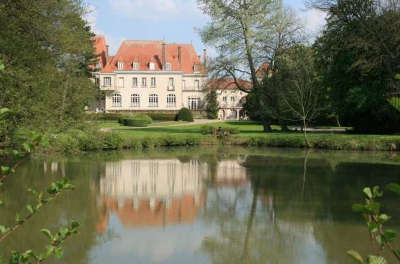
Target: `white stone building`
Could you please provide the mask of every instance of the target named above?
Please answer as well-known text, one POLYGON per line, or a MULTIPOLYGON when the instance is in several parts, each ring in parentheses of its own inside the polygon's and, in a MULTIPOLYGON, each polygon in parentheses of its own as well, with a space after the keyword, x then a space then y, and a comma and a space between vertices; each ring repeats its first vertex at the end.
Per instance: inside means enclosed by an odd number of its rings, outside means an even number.
POLYGON ((128 40, 123 42, 115 56, 109 56, 104 37, 95 37, 96 51, 101 57, 94 75, 97 84, 101 90, 105 92, 104 111, 109 112, 140 111, 176 111, 184 107, 194 110, 199 110, 202 106, 205 95, 204 88, 207 82, 207 74, 205 70, 207 55, 205 49, 202 61, 191 44, 168 44, 162 41, 146 41, 128 40))

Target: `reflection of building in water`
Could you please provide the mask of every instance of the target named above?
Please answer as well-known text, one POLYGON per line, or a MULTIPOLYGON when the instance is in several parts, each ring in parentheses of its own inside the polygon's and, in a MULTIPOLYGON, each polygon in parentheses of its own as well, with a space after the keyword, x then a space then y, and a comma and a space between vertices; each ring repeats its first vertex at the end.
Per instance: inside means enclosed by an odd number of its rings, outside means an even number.
POLYGON ((217 186, 227 186, 232 185, 230 186, 242 185, 247 184, 247 172, 246 168, 241 165, 240 164, 237 160, 225 160, 219 162, 216 169, 216 176, 214 181, 213 184, 217 186))
POLYGON ((200 209, 203 198, 202 196, 203 180, 207 172, 207 166, 195 160, 186 163, 182 163, 178 160, 127 160, 116 162, 111 162, 106 164, 106 176, 100 180, 100 192, 103 198, 103 206, 106 209, 98 226, 98 231, 106 231, 108 223, 108 212, 113 212, 117 215, 124 226, 162 226, 168 224, 174 224, 194 221, 200 209))

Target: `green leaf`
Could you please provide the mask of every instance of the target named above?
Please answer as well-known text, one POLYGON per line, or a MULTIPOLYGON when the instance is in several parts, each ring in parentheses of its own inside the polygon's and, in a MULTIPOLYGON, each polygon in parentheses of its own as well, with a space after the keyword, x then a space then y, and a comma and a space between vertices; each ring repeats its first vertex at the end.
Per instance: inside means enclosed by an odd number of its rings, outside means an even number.
POLYGON ((382 237, 381 235, 376 235, 375 238, 376 241, 379 246, 382 246, 383 242, 382 237))
POLYGON ((34 209, 33 209, 32 205, 27 205, 26 207, 28 211, 32 214, 34 213, 34 209))
POLYGON ((347 251, 348 256, 349 255, 355 260, 359 263, 364 263, 364 261, 360 254, 356 251, 352 250, 348 250, 350 251, 347 251))
POLYGON ((378 225, 374 222, 369 222, 368 224, 368 228, 371 233, 374 233, 378 231, 378 225))
POLYGON ((32 151, 32 146, 31 145, 27 143, 23 143, 23 145, 22 145, 25 151, 29 153, 30 152, 32 151))
POLYGON ((79 222, 75 221, 72 221, 71 224, 71 229, 75 229, 79 227, 80 226, 79 222))
POLYGON ((11 168, 7 166, 1 166, 1 170, 2 174, 7 174, 11 172, 11 168))
POLYGON ((0 201, 0 206, 3 206, 4 204, 4 203, 1 199, 0 201))
POLYGON ((386 222, 391 219, 391 217, 385 214, 381 214, 379 217, 379 220, 383 222, 386 222))
POLYGON ((54 252, 55 257, 59 259, 63 257, 63 249, 60 247, 59 247, 55 249, 54 252))
POLYGON ((15 221, 19 224, 23 224, 25 221, 23 218, 22 219, 18 213, 15 218, 15 221))
POLYGON ((381 191, 379 186, 375 186, 373 189, 373 196, 376 197, 382 197, 383 195, 383 191, 381 191))
POLYGON ((381 204, 376 202, 369 202, 365 207, 369 212, 376 215, 377 213, 378 215, 381 207, 381 204))
POLYGON ((0 231, 1 233, 5 233, 9 231, 9 228, 3 225, 0 225, 0 231))
POLYGON ((367 257, 367 263, 370 264, 387 264, 387 262, 384 257, 378 256, 374 256, 372 255, 367 257))
POLYGON ((365 211, 365 206, 362 204, 355 204, 352 206, 352 210, 355 212, 360 213, 365 211))
POLYGON ((395 77, 396 79, 400 80, 400 74, 396 74, 395 77))
POLYGON ((47 237, 51 240, 53 239, 53 235, 51 233, 48 229, 41 229, 40 231, 47 237))
POLYGON ((400 195, 400 185, 395 183, 392 183, 388 185, 387 188, 389 190, 397 194, 398 195, 400 195))
POLYGON ((388 230, 384 232, 383 237, 385 241, 385 242, 389 242, 390 243, 394 241, 397 235, 396 232, 395 232, 391 230, 388 230))
POLYGON ((370 199, 374 198, 373 197, 373 195, 371 189, 371 188, 367 187, 363 189, 364 194, 370 199))

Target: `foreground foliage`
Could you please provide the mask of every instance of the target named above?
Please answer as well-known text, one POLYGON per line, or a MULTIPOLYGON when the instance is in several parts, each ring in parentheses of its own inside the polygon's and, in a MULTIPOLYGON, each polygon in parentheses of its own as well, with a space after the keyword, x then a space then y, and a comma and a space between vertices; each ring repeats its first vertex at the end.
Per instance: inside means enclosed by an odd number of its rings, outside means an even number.
MULTIPOLYGON (((356 204, 352 206, 354 211, 362 214, 367 224, 371 239, 377 246, 379 254, 385 250, 389 251, 400 264, 400 248, 396 249, 393 243, 398 235, 392 230, 386 229, 384 225, 392 218, 388 215, 382 212, 382 204, 377 201, 383 196, 383 191, 380 190, 379 186, 375 186, 374 188, 365 187, 363 191, 366 197, 364 204, 356 204)), ((388 263, 385 258, 379 255, 368 255, 365 259, 355 250, 351 250, 347 253, 359 263, 366 264, 383 264, 388 263)), ((400 197, 400 185, 393 183, 387 186, 388 190, 393 192, 400 197)))

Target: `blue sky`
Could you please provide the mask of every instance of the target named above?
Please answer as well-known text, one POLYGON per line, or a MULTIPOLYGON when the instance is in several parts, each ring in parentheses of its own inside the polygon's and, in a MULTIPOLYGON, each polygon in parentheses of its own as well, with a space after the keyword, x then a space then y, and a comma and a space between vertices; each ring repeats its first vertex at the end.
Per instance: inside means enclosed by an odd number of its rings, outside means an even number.
MULTIPOLYGON (((88 20, 97 34, 105 35, 110 48, 111 53, 115 53, 123 40, 127 39, 150 40, 165 40, 168 42, 192 43, 198 52, 205 48, 195 28, 200 28, 206 24, 208 20, 197 7, 196 0, 85 0, 90 12, 87 16, 88 20)), ((304 0, 284 0, 285 5, 292 7, 304 21, 307 29, 311 32, 317 32, 323 23, 324 15, 314 10, 305 10, 304 4, 304 0)))

